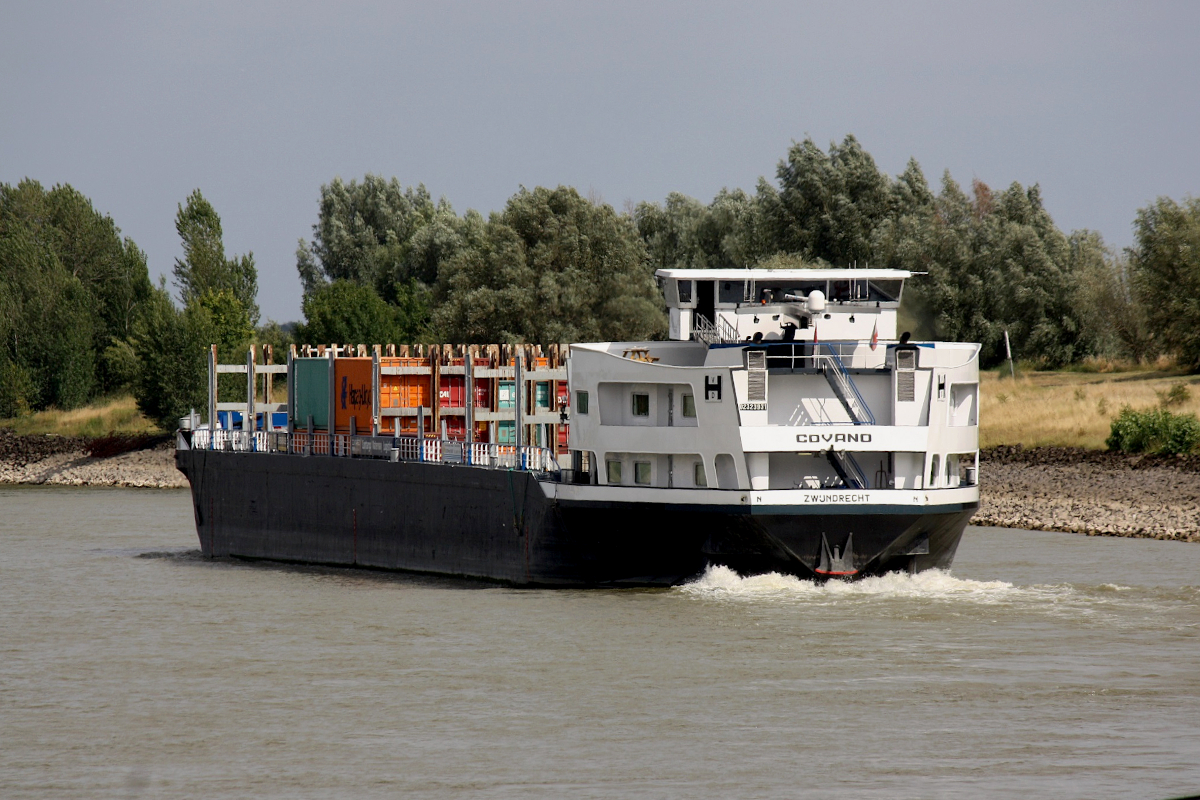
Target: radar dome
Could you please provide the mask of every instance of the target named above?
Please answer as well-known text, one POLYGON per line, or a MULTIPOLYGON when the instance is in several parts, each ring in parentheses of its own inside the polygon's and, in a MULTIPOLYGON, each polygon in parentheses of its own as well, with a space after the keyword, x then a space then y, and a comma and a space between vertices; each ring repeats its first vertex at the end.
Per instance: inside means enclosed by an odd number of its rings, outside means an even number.
POLYGON ((806 301, 806 307, 809 312, 814 313, 820 313, 824 311, 826 306, 826 299, 824 293, 819 290, 814 290, 808 294, 806 301))

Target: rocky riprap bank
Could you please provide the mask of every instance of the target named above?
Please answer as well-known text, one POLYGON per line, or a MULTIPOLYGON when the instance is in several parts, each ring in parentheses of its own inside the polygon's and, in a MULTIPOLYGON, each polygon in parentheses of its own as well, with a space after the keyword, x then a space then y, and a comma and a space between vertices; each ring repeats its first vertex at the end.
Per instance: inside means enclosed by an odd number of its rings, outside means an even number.
MULTIPOLYGON (((980 525, 1075 532, 1084 534, 1200 541, 1200 457, 1131 456, 1072 448, 1032 448, 1004 446, 980 452, 981 506, 972 523, 980 525)), ((187 488, 186 478, 175 469, 173 442, 170 437, 109 437, 93 439, 52 436, 20 436, 0 428, 0 483, 124 486, 166 488, 187 488)))
POLYGON ((39 436, 23 436, 14 434, 11 430, 0 429, 0 483, 180 488, 188 486, 186 479, 175 467, 173 439, 169 436, 110 436, 93 439, 47 435, 39 436))
POLYGON ((1200 541, 1200 456, 1135 456, 1073 448, 1022 448, 1018 446, 1003 446, 980 452, 981 507, 972 522, 979 525, 1065 531, 1096 535, 1200 541))

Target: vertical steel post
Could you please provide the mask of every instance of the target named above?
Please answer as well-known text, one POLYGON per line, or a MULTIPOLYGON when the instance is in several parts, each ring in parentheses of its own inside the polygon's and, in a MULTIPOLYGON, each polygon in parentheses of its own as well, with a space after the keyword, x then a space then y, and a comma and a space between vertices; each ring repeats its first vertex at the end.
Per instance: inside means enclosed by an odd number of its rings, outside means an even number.
POLYGON ((252 433, 256 430, 255 398, 256 392, 256 349, 252 344, 247 351, 246 371, 247 375, 247 399, 246 416, 243 427, 243 431, 248 431, 252 433))
POLYGON ((209 418, 209 449, 214 449, 215 432, 217 425, 217 345, 210 345, 208 363, 209 377, 208 396, 209 418))
POLYGON ((372 414, 371 437, 379 436, 380 426, 380 394, 381 384, 380 373, 381 357, 379 345, 374 345, 372 355, 372 414))
POLYGON ((474 390, 473 357, 469 347, 464 356, 464 385, 466 395, 464 405, 464 409, 466 433, 466 441, 468 445, 474 442, 474 390))
POLYGON ((525 394, 523 383, 524 379, 523 370, 523 355, 521 346, 517 346, 514 350, 514 435, 515 444, 519 448, 524 445, 525 438, 523 429, 524 415, 523 403, 525 394))
POLYGON ((295 345, 291 345, 287 354, 287 370, 285 376, 286 380, 287 416, 287 428, 289 436, 289 446, 290 448, 291 438, 295 431, 295 391, 293 375, 294 375, 294 360, 296 356, 296 352, 295 345))
POLYGON ((335 368, 338 345, 334 344, 327 350, 328 364, 328 376, 329 394, 328 398, 327 431, 329 449, 328 454, 333 457, 334 453, 335 436, 336 382, 335 368))

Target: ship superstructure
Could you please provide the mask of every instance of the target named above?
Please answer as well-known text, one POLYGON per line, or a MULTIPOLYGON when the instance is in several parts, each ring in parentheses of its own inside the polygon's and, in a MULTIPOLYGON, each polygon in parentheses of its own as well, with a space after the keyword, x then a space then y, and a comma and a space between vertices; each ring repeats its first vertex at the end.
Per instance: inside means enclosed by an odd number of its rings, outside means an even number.
MULTIPOLYGON (((256 391, 249 391, 242 426, 180 432, 179 464, 192 481, 201 545, 211 554, 405 569, 492 578, 523 584, 661 584, 681 581, 714 562, 748 573, 774 571, 821 578, 947 566, 978 500, 978 345, 898 339, 897 311, 908 271, 807 268, 803 270, 659 270, 670 323, 669 340, 575 344, 542 352, 522 347, 412 348, 305 348, 288 358, 288 402, 256 412, 256 391), (256 430, 272 413, 286 413, 286 430, 256 430), (227 480, 238 501, 213 493, 227 480)), ((254 387, 254 354, 242 368, 211 366, 209 419, 230 415, 236 405, 216 403, 217 371, 245 371, 254 387)))

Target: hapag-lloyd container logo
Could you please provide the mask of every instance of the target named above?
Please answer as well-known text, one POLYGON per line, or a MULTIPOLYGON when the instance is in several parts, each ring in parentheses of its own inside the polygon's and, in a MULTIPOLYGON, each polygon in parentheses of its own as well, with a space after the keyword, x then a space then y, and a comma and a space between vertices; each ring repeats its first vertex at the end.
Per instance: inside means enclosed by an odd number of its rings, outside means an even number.
POLYGON ((354 385, 350 385, 348 381, 348 376, 343 376, 341 387, 341 409, 348 409, 348 402, 350 407, 363 407, 371 405, 372 400, 371 393, 371 388, 366 384, 354 385))
POLYGON ((797 435, 797 442, 811 444, 858 443, 868 443, 872 441, 872 434, 868 433, 802 433, 797 435))

